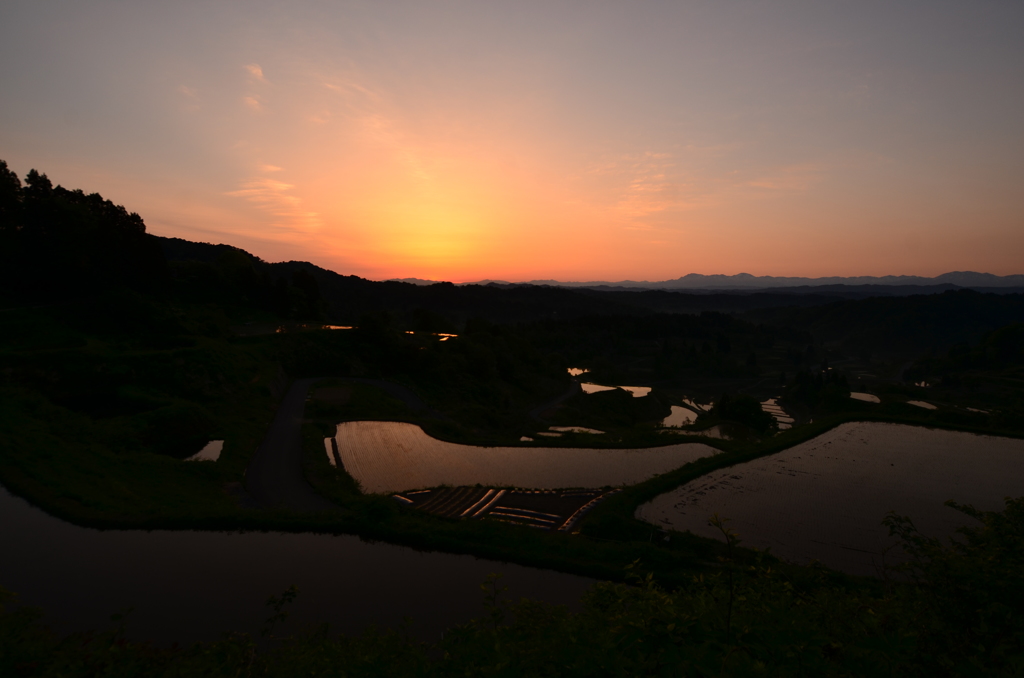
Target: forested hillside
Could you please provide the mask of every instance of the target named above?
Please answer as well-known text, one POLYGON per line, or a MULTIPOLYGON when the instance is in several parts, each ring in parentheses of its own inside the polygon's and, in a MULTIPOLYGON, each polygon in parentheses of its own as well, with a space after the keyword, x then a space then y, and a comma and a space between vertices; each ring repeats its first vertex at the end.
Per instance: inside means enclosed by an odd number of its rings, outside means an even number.
MULTIPOLYGON (((670 541, 634 517, 638 503, 708 472, 777 452, 853 419, 898 422, 1013 436, 1023 432, 1024 295, 950 291, 933 295, 838 300, 830 296, 769 294, 688 295, 671 292, 610 292, 530 286, 416 285, 340 275, 305 262, 267 263, 239 248, 150 236, 141 217, 101 196, 55 186, 34 169, 23 182, 0 162, 0 483, 54 515, 94 527, 345 532, 430 549, 443 549, 628 582, 597 586, 578 615, 528 602, 506 606, 492 587, 489 618, 445 634, 444 641, 425 647, 398 633, 339 639, 325 632, 284 640, 234 638, 193 648, 158 651, 111 634, 59 639, 0 590, 0 675, 147 675, 377 675, 382 667, 406 675, 1017 675, 1024 647, 1021 612, 1022 510, 1017 499, 1001 513, 964 511, 980 521, 960 545, 946 546, 919 534, 899 516, 888 520, 914 557, 910 568, 883 582, 865 582, 819 568, 801 568, 741 548, 723 523, 723 543, 677 532, 670 541), (323 443, 341 420, 403 419, 444 440, 499 446, 529 445, 552 424, 601 428, 585 446, 644 447, 677 442, 659 423, 674 407, 696 415, 690 435, 723 424, 736 436, 700 439, 719 453, 622 490, 587 516, 577 534, 541 532, 494 521, 459 521, 410 509, 385 496, 363 494, 351 476, 325 459, 323 443), (245 472, 291 380, 326 377, 340 397, 310 401, 303 418, 303 473, 338 511, 313 516, 254 504, 245 489, 245 472), (586 396, 566 370, 589 370, 575 379, 648 390, 639 398, 620 388, 586 396), (181 462, 213 438, 225 442, 216 464, 181 462), (796 424, 785 432, 760 403, 778 397, 796 424), (428 407, 416 410, 378 386, 383 382, 413 391, 428 407), (857 388, 877 395, 878 403, 851 399, 857 388), (693 398, 711 406, 698 413, 693 398)), ((583 446, 582 432, 544 439, 544 448, 583 446)))

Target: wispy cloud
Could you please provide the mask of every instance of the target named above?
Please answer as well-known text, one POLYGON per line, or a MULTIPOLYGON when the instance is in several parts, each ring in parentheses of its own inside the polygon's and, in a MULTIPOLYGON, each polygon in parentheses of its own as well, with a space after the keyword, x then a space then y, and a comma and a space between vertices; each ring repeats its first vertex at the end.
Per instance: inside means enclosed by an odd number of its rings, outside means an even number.
POLYGON ((255 63, 244 65, 245 70, 249 72, 251 79, 257 82, 267 82, 262 70, 261 66, 255 63))
POLYGON ((642 152, 625 154, 592 164, 588 173, 610 183, 609 195, 613 196, 614 208, 627 220, 641 219, 654 214, 693 207, 701 201, 701 191, 692 175, 682 166, 676 153, 650 150, 642 152))
POLYGON ((249 96, 243 98, 243 103, 249 108, 254 111, 258 112, 263 110, 263 105, 257 97, 249 96))
POLYGON ((379 101, 380 97, 378 93, 371 89, 353 80, 345 80, 338 82, 325 82, 324 87, 332 91, 345 95, 351 95, 356 94, 373 101, 379 101))
MULTIPOLYGON (((242 198, 250 202, 273 217, 272 225, 283 231, 307 233, 319 228, 321 224, 319 214, 305 209, 301 198, 293 193, 294 185, 270 177, 258 176, 243 182, 240 189, 228 192, 228 196, 242 198)), ((281 169, 268 165, 263 165, 258 168, 262 171, 277 171, 281 169)))
POLYGON ((742 164, 742 148, 736 145, 700 146, 687 145, 667 150, 648 150, 606 157, 590 165, 587 173, 600 187, 607 205, 616 211, 625 222, 627 229, 640 231, 657 230, 662 227, 672 228, 673 215, 696 209, 710 209, 753 198, 781 197, 810 190, 822 180, 827 168, 825 164, 812 162, 761 168, 754 170, 727 170, 731 158, 742 164))
POLYGON ((176 89, 181 98, 181 104, 183 109, 190 112, 194 112, 200 110, 201 106, 201 101, 199 97, 198 92, 195 88, 182 84, 176 89))

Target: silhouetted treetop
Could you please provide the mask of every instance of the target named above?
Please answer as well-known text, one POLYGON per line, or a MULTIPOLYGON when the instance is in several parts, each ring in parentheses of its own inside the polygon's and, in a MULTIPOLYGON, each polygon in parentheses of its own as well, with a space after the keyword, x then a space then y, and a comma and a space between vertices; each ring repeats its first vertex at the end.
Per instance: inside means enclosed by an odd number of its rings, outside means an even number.
POLYGON ((5 162, 0 161, 0 226, 3 232, 3 251, 0 257, 3 271, 0 275, 6 295, 16 298, 38 298, 75 295, 113 287, 125 287, 152 290, 158 288, 166 279, 166 262, 158 245, 147 236, 142 218, 96 193, 90 194, 53 185, 47 176, 33 169, 27 174, 24 187, 5 162))
POLYGON ((5 161, 0 160, 0 233, 15 229, 20 212, 22 197, 22 190, 21 183, 17 175, 9 169, 5 161))
POLYGON ((31 169, 26 177, 26 185, 24 189, 24 194, 27 199, 44 199, 50 196, 53 191, 52 183, 45 174, 41 174, 34 169, 31 169))

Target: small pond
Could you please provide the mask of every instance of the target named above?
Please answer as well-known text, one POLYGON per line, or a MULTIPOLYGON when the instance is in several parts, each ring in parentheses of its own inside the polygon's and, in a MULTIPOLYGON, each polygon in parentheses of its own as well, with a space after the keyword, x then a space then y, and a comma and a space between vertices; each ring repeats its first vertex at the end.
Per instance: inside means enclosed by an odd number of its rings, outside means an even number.
POLYGON ((502 573, 512 599, 526 596, 573 607, 593 581, 586 578, 459 555, 424 552, 388 544, 362 542, 358 537, 312 534, 99 530, 78 527, 50 516, 0 487, 0 542, 3 546, 0 586, 19 595, 20 602, 44 609, 47 623, 60 633, 108 627, 111 614, 133 608, 126 625, 128 636, 164 644, 215 639, 228 630, 257 634, 268 613, 265 600, 295 584, 301 593, 289 609, 287 632, 309 624, 330 623, 331 630, 357 634, 369 625, 398 626, 406 616, 411 617, 410 632, 418 638, 436 640, 444 629, 484 615, 480 585, 489 573, 502 573))
POLYGON ((746 546, 765 549, 786 560, 804 564, 816 559, 831 567, 857 574, 875 575, 883 563, 892 564, 902 558, 881 522, 890 510, 911 517, 923 533, 934 536, 947 535, 970 520, 943 504, 947 500, 973 504, 981 510, 1001 510, 1004 497, 1024 495, 1024 440, 885 423, 859 422, 843 424, 813 439, 773 455, 716 471, 660 496, 637 509, 638 517, 656 525, 713 538, 721 537, 707 522, 714 513, 728 520, 746 546))

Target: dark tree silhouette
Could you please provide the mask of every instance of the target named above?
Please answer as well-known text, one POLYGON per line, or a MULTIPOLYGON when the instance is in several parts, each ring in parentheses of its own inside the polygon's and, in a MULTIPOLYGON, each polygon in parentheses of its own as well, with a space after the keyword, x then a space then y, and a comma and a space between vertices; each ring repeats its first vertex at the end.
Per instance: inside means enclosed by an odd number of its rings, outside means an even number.
POLYGON ((9 169, 5 161, 0 160, 0 231, 6 232, 15 230, 20 220, 22 195, 21 183, 17 175, 9 169))
POLYGON ((771 414, 763 410, 758 400, 749 395, 741 394, 736 395, 724 394, 714 405, 709 416, 718 420, 739 422, 760 433, 766 432, 777 427, 777 422, 771 414))
POLYGON ((95 193, 90 194, 53 185, 48 177, 34 169, 29 172, 23 187, 4 162, 0 161, 0 228, 3 232, 4 294, 15 299, 40 299, 78 296, 116 287, 155 291, 167 281, 166 262, 158 244, 147 234, 142 218, 95 193))

